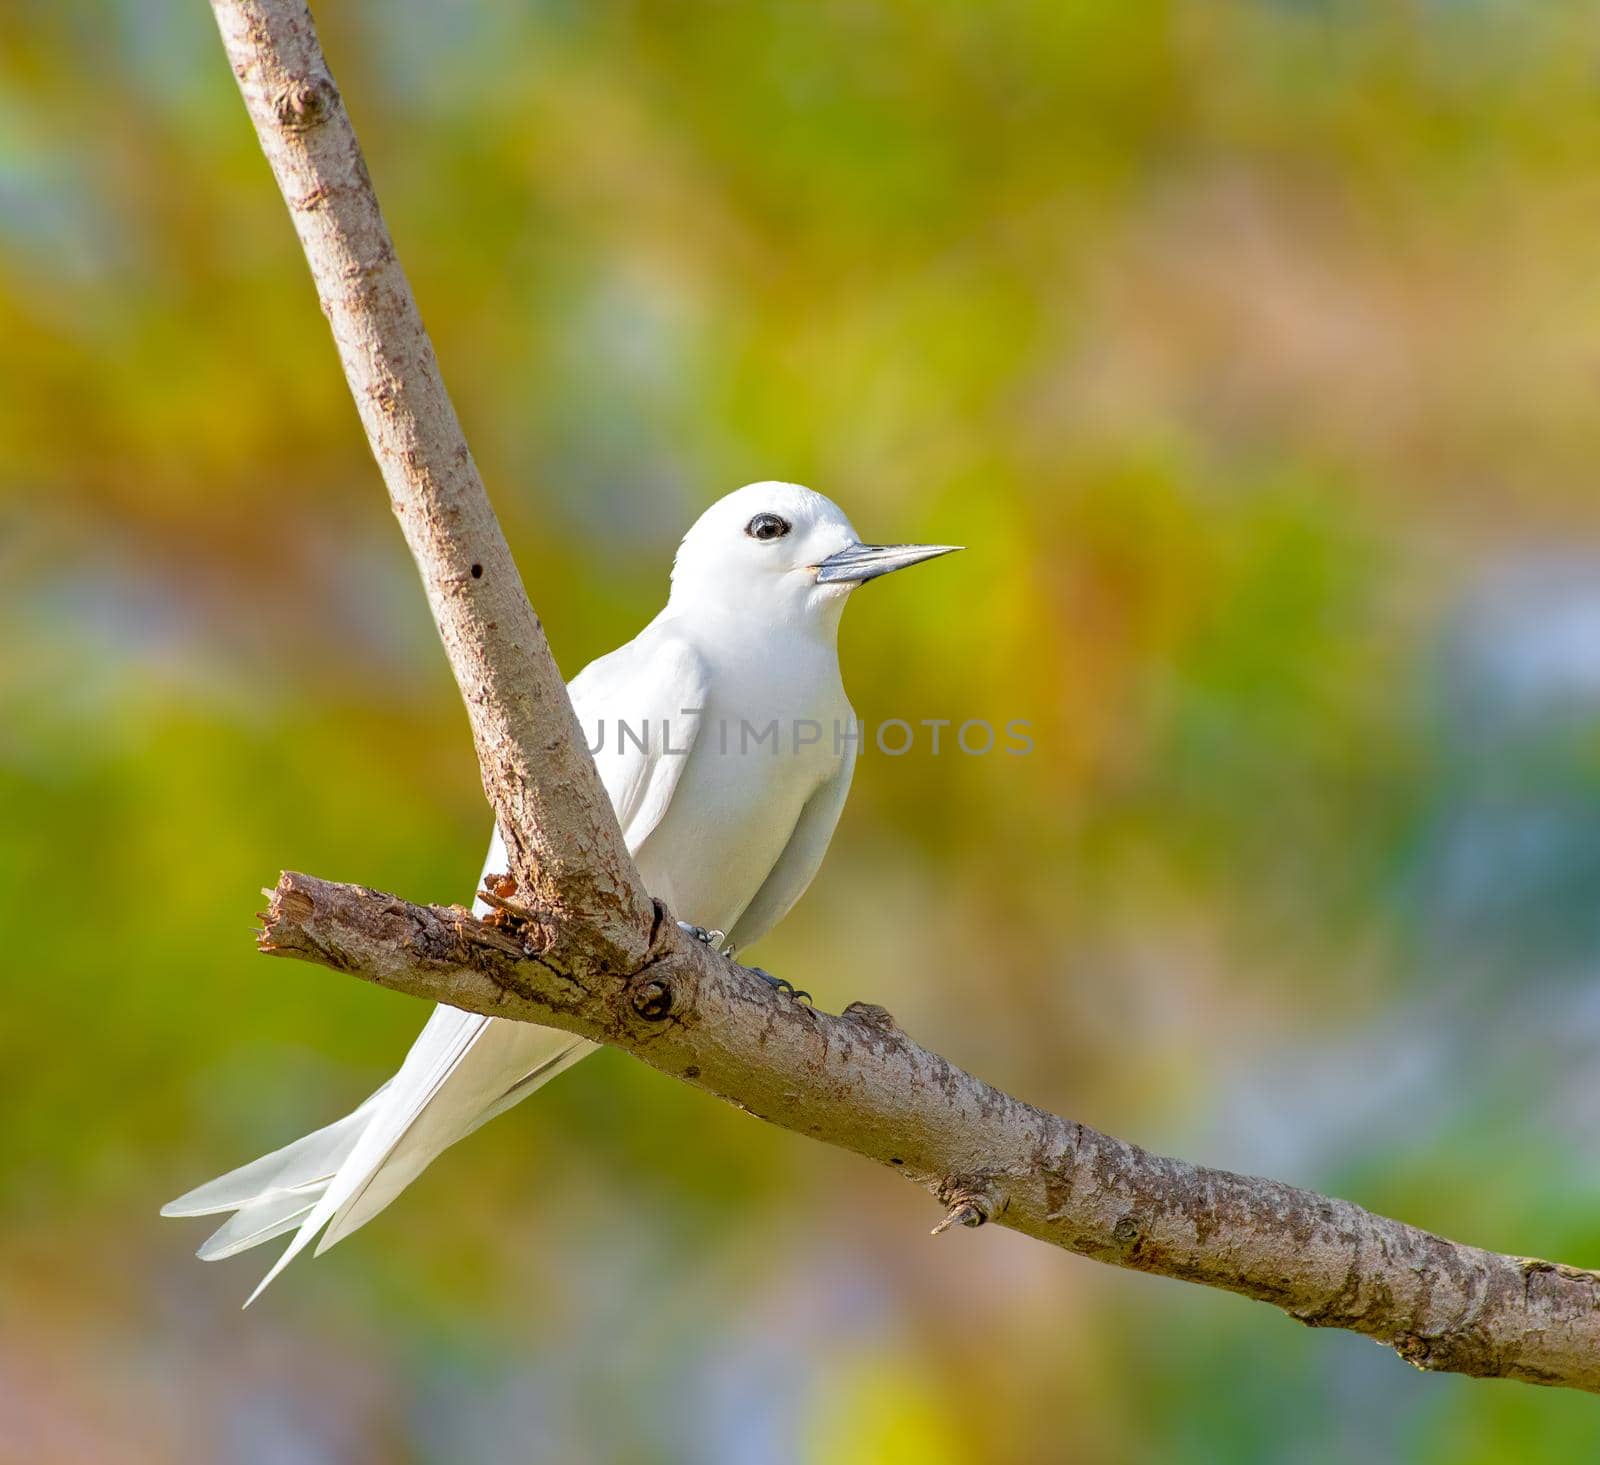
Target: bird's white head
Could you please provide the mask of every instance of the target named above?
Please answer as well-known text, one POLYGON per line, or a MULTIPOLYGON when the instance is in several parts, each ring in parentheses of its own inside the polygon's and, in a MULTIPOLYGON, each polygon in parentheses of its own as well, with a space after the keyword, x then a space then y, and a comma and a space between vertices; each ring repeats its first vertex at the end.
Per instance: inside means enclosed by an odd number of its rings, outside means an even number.
POLYGON ((864 544, 843 511, 826 496, 799 485, 772 481, 745 485, 710 506, 685 535, 674 562, 670 608, 680 613, 707 612, 742 623, 811 625, 832 630, 848 593, 865 581, 956 550, 961 546, 864 544))

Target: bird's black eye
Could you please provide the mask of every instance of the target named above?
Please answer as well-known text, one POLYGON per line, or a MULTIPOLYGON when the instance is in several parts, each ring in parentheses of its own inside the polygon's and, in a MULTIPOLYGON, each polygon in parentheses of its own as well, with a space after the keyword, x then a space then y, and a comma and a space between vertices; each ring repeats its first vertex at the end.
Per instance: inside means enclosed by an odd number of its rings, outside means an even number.
POLYGON ((746 526, 745 531, 748 536, 759 541, 775 540, 789 533, 792 527, 790 523, 778 515, 768 512, 763 512, 754 516, 746 526))

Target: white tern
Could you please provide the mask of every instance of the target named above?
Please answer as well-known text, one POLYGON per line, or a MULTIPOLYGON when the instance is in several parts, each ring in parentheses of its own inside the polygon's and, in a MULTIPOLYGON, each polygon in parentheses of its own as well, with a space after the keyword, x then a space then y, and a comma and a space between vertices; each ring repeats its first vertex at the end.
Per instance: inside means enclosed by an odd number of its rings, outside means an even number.
MULTIPOLYGON (((859 734, 840 679, 837 628, 848 592, 869 579, 951 552, 957 545, 864 545, 841 510, 823 495, 793 484, 765 481, 738 489, 707 509, 684 537, 674 561, 668 605, 632 641, 587 666, 568 686, 579 720, 646 888, 699 933, 740 952, 768 932, 794 905, 816 874, 836 826, 852 777, 859 734)), ((318 1254, 379 1213, 444 1150, 593 1051, 596 1045, 565 1032, 439 1005, 393 1077, 347 1117, 191 1191, 162 1209, 169 1216, 233 1213, 197 1252, 202 1259, 220 1260, 294 1230, 292 1242, 249 1298, 250 1302, 312 1240, 318 1254)), ((508 869, 503 842, 495 831, 484 873, 508 869)))

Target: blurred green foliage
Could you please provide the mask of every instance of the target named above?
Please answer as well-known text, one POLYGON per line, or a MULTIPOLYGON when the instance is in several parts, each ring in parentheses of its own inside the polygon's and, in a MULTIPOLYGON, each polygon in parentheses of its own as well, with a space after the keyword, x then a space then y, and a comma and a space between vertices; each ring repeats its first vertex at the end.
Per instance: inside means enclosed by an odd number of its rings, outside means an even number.
MULTIPOLYGON (((571 671, 631 634, 659 605, 675 540, 705 502, 751 478, 796 478, 836 496, 868 537, 966 542, 967 555, 859 598, 845 629, 846 680, 864 717, 1028 719, 1032 755, 868 757, 815 890, 760 955, 834 1005, 871 996, 926 1041, 1016 1092, 1151 1145, 1332 1190, 1475 1243, 1594 1265, 1600 1255, 1600 500, 1594 492, 1600 352, 1600 79, 1588 6, 1553 4, 846 0, 651 4, 601 0, 327 0, 317 17, 464 421, 561 662, 571 671)), ((161 1200, 345 1110, 392 1069, 423 1014, 415 1003, 251 953, 255 890, 287 866, 445 900, 465 897, 488 827, 464 724, 285 219, 202 7, 165 0, 11 0, 0 12, 0 617, 0 1459, 27 1461, 1563 1461, 1590 1457, 1600 1430, 1587 1398, 1414 1374, 1363 1340, 1305 1332, 1261 1306, 1086 1265, 993 1229, 922 1242, 934 1213, 910 1189, 603 1054, 445 1158, 376 1224, 238 1314, 261 1259, 200 1268, 161 1200)))

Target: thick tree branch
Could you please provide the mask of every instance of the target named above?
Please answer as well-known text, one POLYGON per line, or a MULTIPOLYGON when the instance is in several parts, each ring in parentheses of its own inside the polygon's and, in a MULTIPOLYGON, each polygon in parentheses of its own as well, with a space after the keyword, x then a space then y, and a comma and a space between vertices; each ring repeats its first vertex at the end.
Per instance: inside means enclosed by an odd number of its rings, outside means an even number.
POLYGON ((261 947, 466 1009, 560 1028, 616 1046, 769 1121, 881 1161, 935 1192, 947 1210, 940 1228, 991 1220, 1098 1260, 1227 1289, 1271 1303, 1310 1325, 1349 1328, 1384 1342, 1421 1367, 1600 1390, 1600 1275, 1470 1248, 1295 1187, 1168 1160, 1019 1102, 916 1045, 881 1010, 858 1003, 836 1018, 784 998, 682 934, 644 892, 580 737, 570 704, 467 449, 303 0, 213 0, 222 35, 261 143, 287 200, 364 423, 469 711, 485 788, 508 842, 525 909, 502 908, 486 923, 459 909, 418 906, 368 889, 286 874, 273 894, 261 947))
POLYGON ((917 1045, 881 1009, 857 1004, 835 1017, 790 1000, 693 942, 668 941, 644 970, 625 980, 583 963, 584 941, 535 926, 485 926, 462 909, 418 906, 365 888, 285 873, 273 895, 260 945, 267 952, 319 962, 386 987, 478 1012, 557 1027, 614 1046, 772 1123, 875 1159, 934 1193, 947 1208, 944 1225, 991 1221, 1100 1261, 1218 1287, 1273 1304, 1309 1326, 1348 1328, 1388 1345, 1419 1367, 1600 1391, 1600 1274, 1466 1246, 1304 1189, 1164 1158, 1025 1104, 917 1045))

